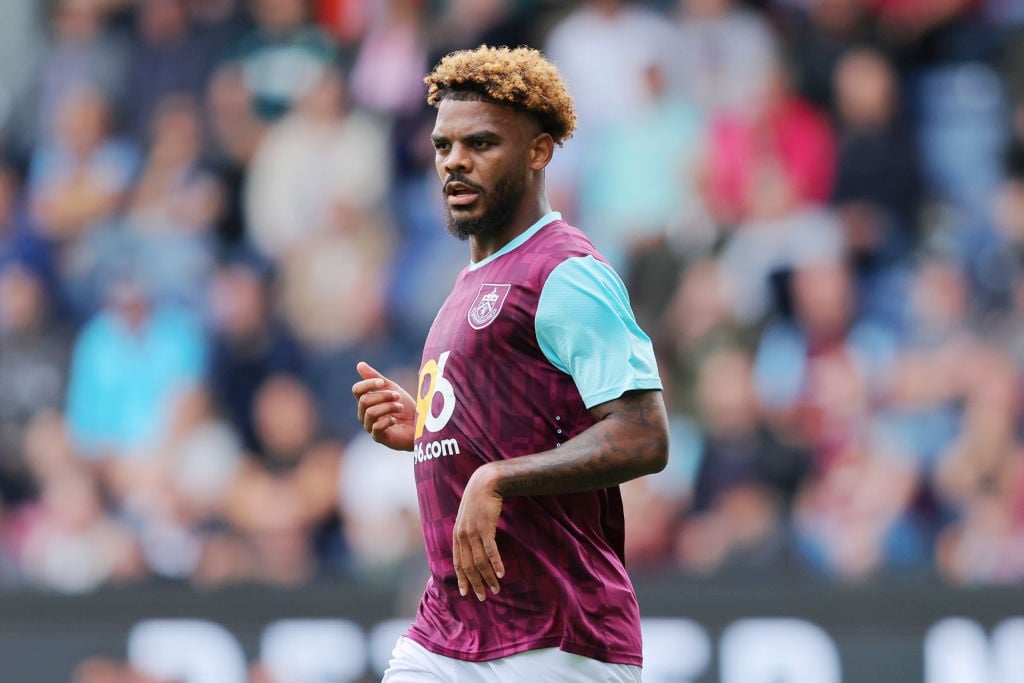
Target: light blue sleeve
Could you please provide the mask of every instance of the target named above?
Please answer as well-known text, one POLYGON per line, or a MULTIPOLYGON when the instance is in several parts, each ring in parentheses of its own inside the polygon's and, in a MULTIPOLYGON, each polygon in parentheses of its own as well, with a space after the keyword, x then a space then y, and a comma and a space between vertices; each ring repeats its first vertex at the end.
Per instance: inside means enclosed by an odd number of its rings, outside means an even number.
POLYGON ((624 284, 612 267, 590 256, 567 259, 553 270, 545 283, 539 299, 535 322, 536 334, 541 350, 554 366, 572 377, 587 408, 618 398, 627 391, 662 388, 651 340, 636 323, 624 284))

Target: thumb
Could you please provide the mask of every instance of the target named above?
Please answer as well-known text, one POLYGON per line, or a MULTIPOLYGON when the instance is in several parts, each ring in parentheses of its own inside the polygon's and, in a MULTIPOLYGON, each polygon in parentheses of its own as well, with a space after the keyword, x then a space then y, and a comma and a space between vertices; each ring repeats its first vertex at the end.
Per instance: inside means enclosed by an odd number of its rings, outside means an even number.
POLYGON ((357 363, 356 370, 363 379, 386 379, 384 376, 366 362, 361 361, 357 363))

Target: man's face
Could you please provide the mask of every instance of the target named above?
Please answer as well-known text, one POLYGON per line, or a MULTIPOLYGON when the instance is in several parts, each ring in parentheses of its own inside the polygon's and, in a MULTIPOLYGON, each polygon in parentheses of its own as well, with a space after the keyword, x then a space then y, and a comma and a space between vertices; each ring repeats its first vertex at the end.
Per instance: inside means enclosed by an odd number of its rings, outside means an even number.
POLYGON ((432 138, 435 151, 435 165, 442 184, 446 208, 446 220, 449 231, 461 240, 498 233, 512 219, 525 194, 528 171, 528 148, 533 132, 528 117, 512 108, 488 102, 445 100, 440 103, 432 138))

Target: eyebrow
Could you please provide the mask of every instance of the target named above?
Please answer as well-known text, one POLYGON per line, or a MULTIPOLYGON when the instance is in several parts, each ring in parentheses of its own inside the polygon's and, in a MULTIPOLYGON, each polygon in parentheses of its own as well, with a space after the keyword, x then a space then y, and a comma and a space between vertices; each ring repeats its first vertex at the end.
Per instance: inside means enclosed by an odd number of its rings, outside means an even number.
MULTIPOLYGON (((470 142, 500 139, 500 135, 489 130, 485 130, 468 134, 462 137, 462 141, 470 142)), ((431 134, 431 140, 435 143, 444 142, 448 142, 449 138, 447 136, 436 134, 431 134)))

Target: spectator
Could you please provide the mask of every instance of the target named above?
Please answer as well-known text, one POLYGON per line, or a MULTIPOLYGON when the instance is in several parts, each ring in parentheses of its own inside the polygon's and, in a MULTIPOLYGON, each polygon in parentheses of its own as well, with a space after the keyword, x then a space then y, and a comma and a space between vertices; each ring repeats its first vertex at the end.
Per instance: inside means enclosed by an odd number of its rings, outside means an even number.
POLYGON ((251 0, 252 12, 256 22, 254 30, 242 38, 237 47, 233 62, 239 70, 244 86, 250 94, 253 112, 264 121, 272 121, 287 113, 297 100, 313 88, 328 67, 333 66, 336 49, 330 39, 310 23, 304 0, 251 0))
POLYGON ((586 0, 557 22, 547 36, 545 53, 558 67, 573 97, 579 121, 574 136, 546 169, 548 193, 553 205, 569 217, 576 209, 576 180, 587 166, 587 153, 594 149, 594 134, 607 124, 627 121, 646 106, 653 96, 645 77, 646 70, 653 64, 670 64, 669 47, 674 39, 671 23, 666 17, 639 5, 623 0, 586 0))
POLYGON ((821 206, 801 204, 789 175, 771 163, 759 169, 750 186, 751 196, 748 216, 731 234, 723 248, 720 259, 722 271, 726 280, 733 315, 742 323, 748 325, 756 324, 775 311, 784 311, 785 302, 780 295, 789 272, 800 268, 838 260, 844 256, 844 242, 841 223, 835 213, 821 206))
POLYGON ((122 91, 126 58, 124 44, 104 30, 104 10, 100 0, 59 0, 54 2, 49 24, 51 35, 16 101, 15 117, 11 128, 12 146, 19 157, 28 158, 36 146, 49 141, 66 98, 81 89, 96 90, 104 100, 118 102, 122 91))
POLYGON ((0 165, 0 272, 12 265, 28 267, 42 277, 50 295, 56 297, 58 289, 56 279, 55 267, 51 244, 40 234, 39 228, 32 219, 25 205, 25 200, 21 178, 11 166, 0 165))
POLYGON ((759 97, 752 105, 741 110, 729 110, 718 113, 711 120, 705 174, 705 202, 712 215, 721 226, 732 227, 751 217, 758 199, 759 186, 765 181, 784 184, 791 195, 791 205, 799 208, 826 203, 832 192, 835 168, 835 142, 829 121, 821 111, 792 93, 786 76, 781 69, 775 69, 759 97))
POLYGON ((301 375, 304 371, 300 350, 287 329, 278 318, 268 291, 267 276, 257 263, 237 257, 220 266, 212 279, 209 296, 212 321, 212 333, 208 381, 213 396, 220 409, 239 432, 246 448, 253 452, 260 447, 253 420, 255 396, 266 380, 275 375, 301 375))
POLYGON ((970 356, 963 429, 942 459, 936 473, 935 488, 943 508, 952 514, 954 521, 942 531, 937 551, 937 563, 944 576, 956 584, 1014 584, 1024 578, 1024 563, 1018 550, 1024 535, 1024 518, 1021 513, 1024 502, 1024 469, 1017 427, 1020 402, 1018 372, 1004 355, 993 349, 982 348, 970 356))
POLYGON ((21 538, 17 550, 22 571, 32 585, 67 593, 79 593, 94 590, 106 583, 130 580, 144 575, 136 544, 127 528, 105 515, 98 485, 86 469, 80 466, 71 466, 58 472, 43 484, 41 499, 38 504, 23 509, 18 523, 21 538))
POLYGON ((666 400, 673 412, 696 418, 698 414, 697 378, 700 367, 706 357, 721 346, 738 346, 749 342, 736 320, 728 298, 728 283, 717 260, 710 258, 704 258, 689 265, 681 275, 658 327, 654 330, 654 343, 663 367, 662 375, 666 384, 666 400))
POLYGON ((895 339, 884 329, 857 317, 850 272, 842 263, 833 262, 801 267, 793 273, 791 285, 793 320, 781 319, 768 328, 760 340, 755 359, 755 385, 758 396, 777 428, 807 443, 812 450, 815 471, 826 472, 834 459, 856 454, 863 448, 872 448, 861 443, 862 435, 868 431, 872 407, 876 398, 884 392, 896 351, 895 339))
POLYGON ((0 271, 0 499, 14 505, 37 494, 25 452, 25 436, 34 415, 59 410, 63 407, 71 342, 71 335, 54 308, 40 276, 31 269, 20 266, 12 266, 0 271))
POLYGON ((96 89, 77 89, 61 101, 56 116, 53 142, 35 148, 29 170, 28 191, 31 211, 44 236, 57 244, 63 264, 74 257, 69 255, 87 232, 112 217, 128 189, 136 171, 137 160, 134 148, 110 136, 109 102, 96 89))
POLYGON ((619 262, 632 297, 641 305, 650 302, 652 311, 637 310, 638 320, 646 327, 660 314, 666 289, 662 283, 673 275, 685 255, 707 249, 715 238, 714 228, 702 206, 697 186, 697 167, 705 135, 704 118, 692 103, 669 90, 664 68, 652 62, 644 73, 647 99, 628 120, 612 122, 594 133, 593 146, 579 180, 579 207, 581 223, 588 226, 588 235, 610 260, 619 262))
POLYGON ((912 506, 919 482, 919 475, 911 460, 901 454, 864 448, 861 444, 850 444, 850 448, 838 454, 827 468, 814 474, 798 495, 792 521, 798 552, 808 567, 824 576, 847 582, 862 582, 882 572, 912 569, 921 564, 929 549, 927 536, 915 517, 912 506))
POLYGON ((92 311, 99 307, 105 278, 124 263, 131 263, 144 278, 149 292, 159 301, 199 309, 212 268, 216 245, 213 228, 223 210, 224 192, 219 177, 210 170, 202 158, 201 120, 195 102, 184 96, 172 96, 159 102, 154 113, 147 153, 137 181, 126 194, 124 205, 119 213, 84 236, 66 276, 83 308, 92 311))
POLYGON ((763 99, 779 63, 779 51, 776 38, 764 17, 742 7, 734 0, 677 0, 678 35, 673 42, 672 59, 684 93, 710 116, 722 111, 737 112, 756 107, 763 99))
POLYGON ((231 55, 216 71, 211 82, 210 100, 214 130, 223 151, 231 161, 244 164, 250 159, 256 148, 266 125, 287 113, 301 97, 313 89, 336 59, 336 47, 327 36, 308 21, 305 0, 250 0, 256 26, 240 38, 231 55))
POLYGON ((875 28, 869 17, 867 4, 858 0, 816 0, 809 3, 799 2, 787 3, 787 11, 781 28, 786 62, 792 66, 795 90, 821 109, 832 109, 835 99, 835 68, 848 50, 854 47, 875 42, 875 28))
POLYGON ((339 470, 337 506, 351 558, 351 565, 355 575, 366 580, 377 581, 399 577, 412 558, 419 559, 423 544, 413 471, 408 457, 386 451, 366 434, 357 434, 346 446, 339 470))
MULTIPOLYGON (((252 243, 269 259, 277 261, 330 233, 340 223, 347 223, 351 229, 380 221, 374 214, 381 210, 389 178, 386 131, 378 122, 361 111, 351 109, 341 75, 336 70, 327 70, 298 102, 294 110, 269 129, 250 165, 245 192, 246 218, 252 243)), ((367 227, 374 232, 381 228, 367 227)))
POLYGON ((152 300, 136 274, 118 273, 108 287, 106 308, 88 321, 75 341, 72 357, 67 402, 67 414, 73 440, 87 460, 117 462, 145 456, 171 414, 173 403, 181 392, 201 381, 205 360, 204 339, 200 328, 188 313, 152 300))
POLYGON ((848 246, 860 261, 879 266, 905 260, 917 242, 917 214, 921 197, 916 149, 901 112, 897 80, 891 64, 883 54, 870 48, 849 51, 840 61, 835 74, 836 104, 840 127, 840 143, 837 166, 837 176, 832 198, 833 203, 844 217, 848 246))
POLYGON ((371 21, 358 49, 352 71, 352 91, 355 101, 365 108, 383 115, 392 115, 409 112, 421 106, 422 98, 420 93, 422 78, 426 68, 426 49, 421 33, 421 28, 425 3, 421 0, 383 0, 371 21))
POLYGON ((201 39, 189 24, 185 0, 142 0, 137 3, 135 22, 135 39, 130 46, 128 67, 124 83, 131 96, 125 98, 125 127, 140 145, 148 139, 151 125, 160 102, 173 95, 186 97, 198 101, 204 92, 217 59, 211 45, 201 39))
POLYGON ((260 387, 254 407, 255 425, 261 448, 241 471, 226 499, 226 515, 229 522, 244 535, 253 552, 252 578, 273 584, 294 585, 310 579, 317 572, 318 544, 322 542, 325 554, 336 550, 340 542, 335 511, 340 446, 322 437, 315 405, 307 388, 296 378, 275 375, 260 387))
POLYGON ((133 533, 138 540, 143 561, 154 575, 172 579, 188 579, 198 573, 206 546, 211 538, 216 538, 224 524, 224 500, 239 473, 243 456, 240 443, 232 429, 217 416, 205 390, 195 386, 178 397, 164 430, 147 459, 121 471, 115 503, 120 518, 130 523, 133 533))
POLYGON ((786 521, 793 498, 810 464, 809 454, 797 444, 788 444, 762 422, 751 380, 751 359, 742 352, 720 349, 708 356, 701 367, 699 383, 703 436, 692 505, 678 533, 677 555, 683 568, 705 573, 729 567, 779 568, 785 559, 786 521))

